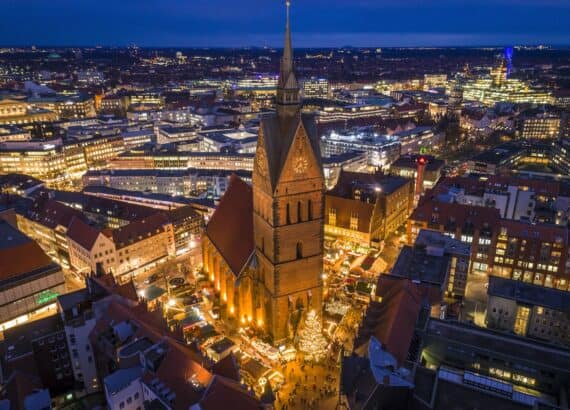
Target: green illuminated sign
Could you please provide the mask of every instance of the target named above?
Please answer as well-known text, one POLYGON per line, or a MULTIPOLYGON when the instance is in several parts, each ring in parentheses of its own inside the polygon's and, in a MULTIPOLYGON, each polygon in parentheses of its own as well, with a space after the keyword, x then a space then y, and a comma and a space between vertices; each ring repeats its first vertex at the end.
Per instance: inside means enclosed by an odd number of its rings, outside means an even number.
POLYGON ((43 291, 36 296, 36 304, 38 305, 42 305, 47 303, 55 299, 59 296, 59 293, 49 289, 44 291, 43 291))

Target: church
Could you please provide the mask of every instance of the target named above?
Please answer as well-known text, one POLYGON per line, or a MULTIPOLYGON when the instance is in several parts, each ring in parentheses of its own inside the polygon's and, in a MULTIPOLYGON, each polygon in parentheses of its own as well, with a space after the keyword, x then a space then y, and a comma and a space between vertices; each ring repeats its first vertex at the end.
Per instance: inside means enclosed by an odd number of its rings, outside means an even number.
POLYGON ((303 313, 315 309, 320 315, 322 300, 322 265, 324 196, 325 186, 318 137, 313 116, 301 112, 299 85, 295 76, 288 1, 284 52, 281 59, 275 111, 261 118, 251 186, 236 176, 232 176, 229 186, 206 228, 202 243, 204 269, 219 295, 224 317, 235 326, 254 326, 266 333, 277 343, 293 336, 303 313))

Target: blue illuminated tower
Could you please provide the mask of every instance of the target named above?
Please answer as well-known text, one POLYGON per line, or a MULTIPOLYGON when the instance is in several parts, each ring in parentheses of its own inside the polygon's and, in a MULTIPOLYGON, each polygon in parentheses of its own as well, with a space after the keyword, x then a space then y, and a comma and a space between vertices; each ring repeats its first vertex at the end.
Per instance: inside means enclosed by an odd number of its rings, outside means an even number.
POLYGON ((504 58, 506 62, 507 72, 507 79, 510 76, 512 67, 512 61, 514 50, 512 46, 511 46, 504 48, 504 58))

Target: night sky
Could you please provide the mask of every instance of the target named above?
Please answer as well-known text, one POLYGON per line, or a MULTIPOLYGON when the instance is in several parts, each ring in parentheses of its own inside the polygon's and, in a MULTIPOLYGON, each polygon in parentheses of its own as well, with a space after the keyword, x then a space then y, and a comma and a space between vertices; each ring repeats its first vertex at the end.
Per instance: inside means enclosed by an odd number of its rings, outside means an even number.
MULTIPOLYGON (((0 45, 113 45, 122 46, 135 43, 140 46, 210 47, 219 46, 281 46, 284 21, 284 2, 279 0, 0 0, 0 45)), ((537 44, 570 45, 570 0, 292 0, 292 24, 294 45, 298 47, 378 46, 416 46, 537 44)))

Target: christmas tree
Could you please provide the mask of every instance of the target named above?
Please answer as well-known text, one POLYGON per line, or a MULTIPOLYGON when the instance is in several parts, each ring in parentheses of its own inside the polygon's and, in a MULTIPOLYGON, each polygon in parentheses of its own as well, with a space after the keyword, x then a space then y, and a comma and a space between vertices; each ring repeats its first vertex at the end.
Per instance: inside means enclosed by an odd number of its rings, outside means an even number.
POLYGON ((314 310, 311 310, 306 317, 303 329, 299 333, 299 350, 303 353, 308 360, 320 361, 326 356, 328 343, 322 334, 322 328, 320 319, 314 310))

